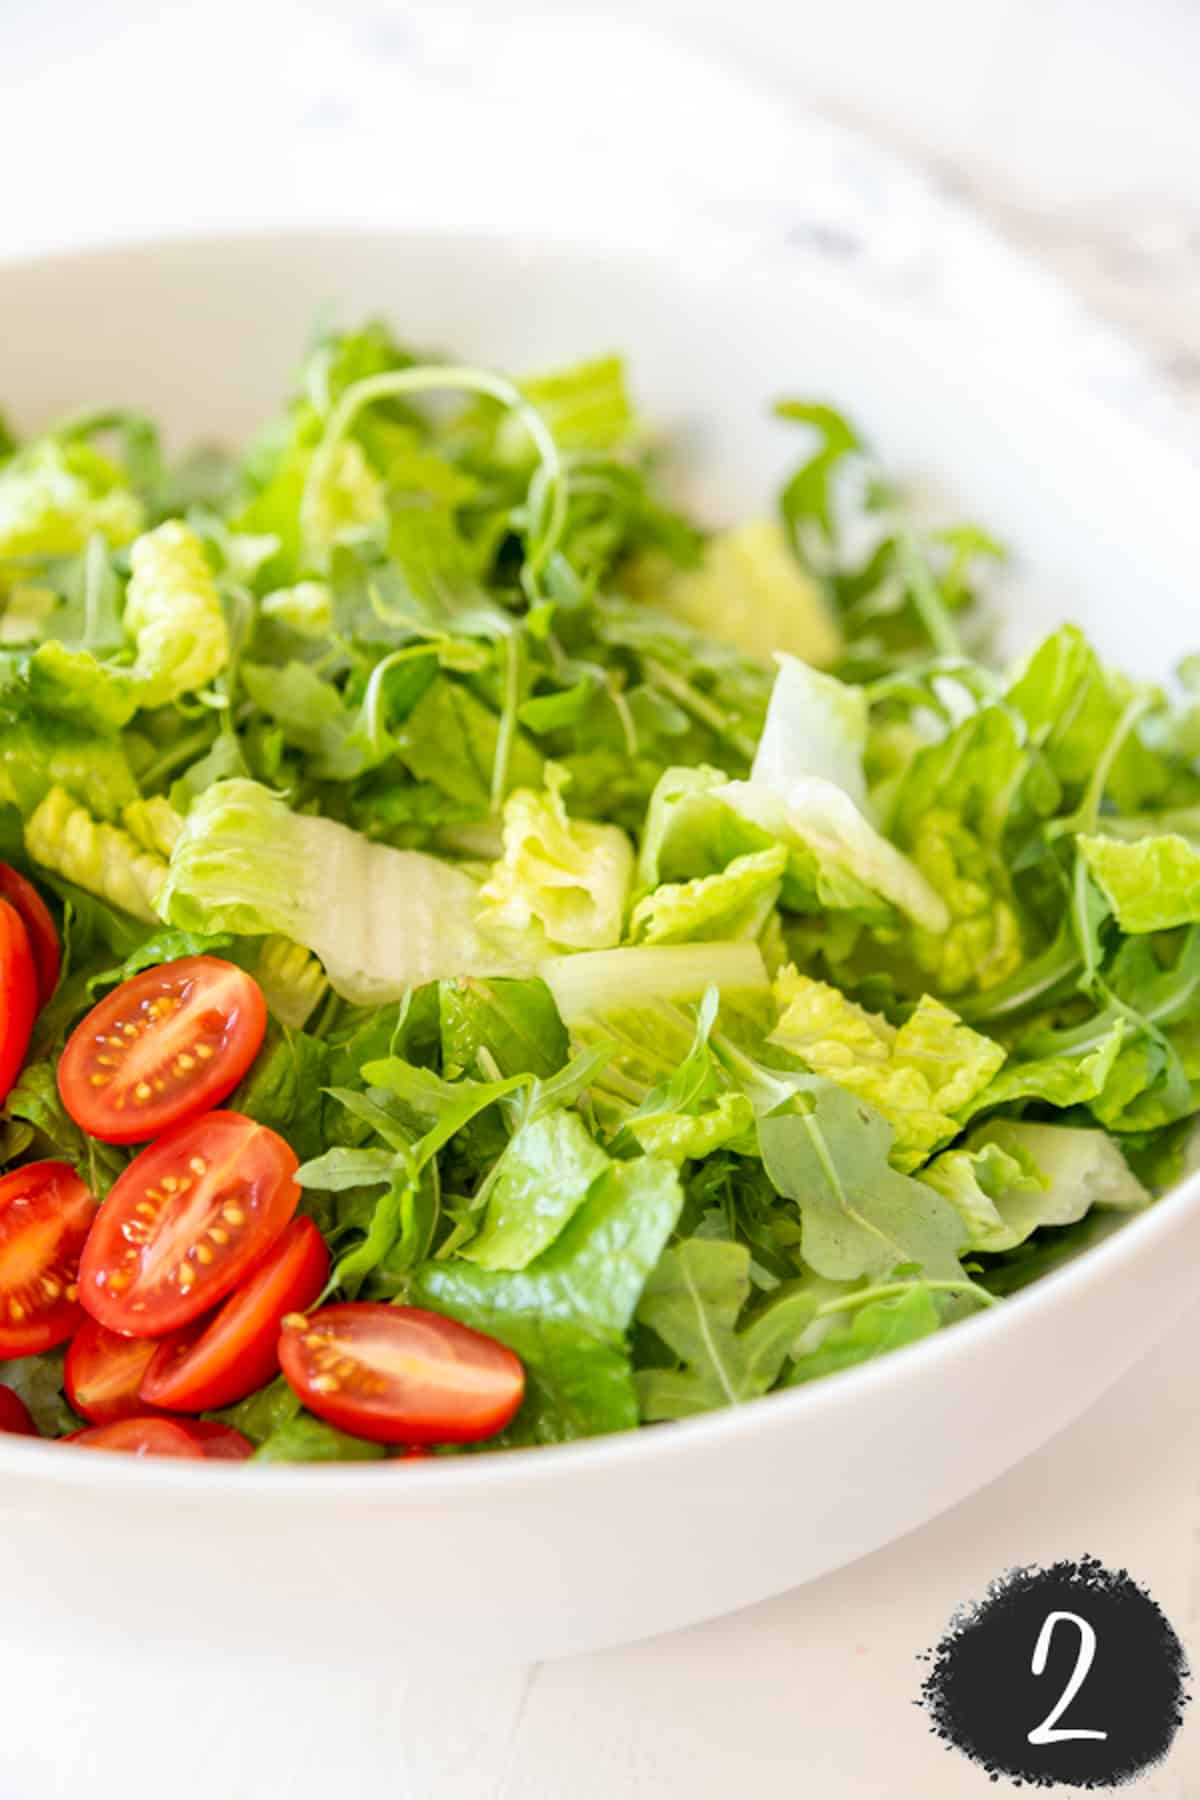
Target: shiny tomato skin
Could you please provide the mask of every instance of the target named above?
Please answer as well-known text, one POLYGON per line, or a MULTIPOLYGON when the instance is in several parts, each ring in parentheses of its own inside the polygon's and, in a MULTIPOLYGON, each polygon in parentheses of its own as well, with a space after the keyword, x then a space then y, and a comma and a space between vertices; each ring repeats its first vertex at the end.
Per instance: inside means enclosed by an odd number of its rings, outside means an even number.
POLYGON ((240 1081, 261 1046, 267 1022, 263 993, 253 978, 229 962, 201 955, 156 966, 131 977, 100 1001, 75 1028, 58 1063, 58 1084, 64 1107, 79 1127, 105 1142, 123 1144, 145 1141, 220 1104, 240 1081))
POLYGON ((156 1340, 130 1337, 112 1332, 85 1314, 68 1348, 64 1370, 64 1384, 67 1397, 74 1411, 95 1426, 131 1417, 152 1415, 160 1410, 140 1399, 139 1388, 144 1373, 160 1347, 156 1340))
POLYGON ((254 1272, 226 1299, 215 1315, 161 1343, 141 1382, 141 1397, 152 1405, 185 1412, 213 1410, 236 1402, 269 1382, 278 1371, 278 1347, 281 1320, 289 1313, 302 1311, 316 1300, 328 1278, 331 1258, 320 1233, 310 1217, 295 1218, 254 1272))
POLYGON ((205 1449, 180 1423, 158 1416, 138 1415, 98 1426, 90 1426, 63 1439, 83 1448, 113 1451, 140 1456, 161 1456, 205 1460, 205 1449))
POLYGON ((207 1460, 246 1460, 254 1453, 254 1444, 234 1428, 218 1421, 177 1419, 176 1423, 200 1446, 207 1460))
POLYGON ((7 1097, 23 1064, 29 1044, 37 1007, 37 977, 29 936, 19 913, 8 901, 0 898, 0 1101, 7 1097))
POLYGON ((83 1316, 78 1301, 78 1266, 98 1204, 70 1165, 54 1160, 24 1165, 0 1180, 0 1358, 17 1357, 49 1349, 69 1339, 83 1316))
POLYGON ((0 1384, 0 1434, 28 1435, 36 1437, 40 1435, 30 1412, 18 1395, 9 1387, 0 1384))
POLYGON ((230 1293, 266 1256, 291 1219, 301 1195, 294 1178, 298 1163, 288 1144, 267 1127, 232 1111, 214 1111, 176 1126, 138 1154, 115 1183, 90 1234, 80 1263, 79 1290, 82 1305, 100 1324, 125 1335, 160 1337, 192 1323, 230 1293))
POLYGON ((55 991, 61 968, 61 953, 58 936, 51 913, 35 886, 10 865, 0 862, 0 896, 12 906, 21 918, 28 938, 35 971, 37 1007, 44 1006, 55 991))
POLYGON ((497 1341, 444 1316, 421 1309, 374 1303, 343 1303, 321 1309, 309 1316, 291 1315, 284 1320, 279 1349, 280 1365, 287 1382, 309 1410, 346 1432, 378 1443, 414 1445, 474 1441, 495 1435, 514 1417, 524 1393, 524 1369, 515 1354, 497 1341))

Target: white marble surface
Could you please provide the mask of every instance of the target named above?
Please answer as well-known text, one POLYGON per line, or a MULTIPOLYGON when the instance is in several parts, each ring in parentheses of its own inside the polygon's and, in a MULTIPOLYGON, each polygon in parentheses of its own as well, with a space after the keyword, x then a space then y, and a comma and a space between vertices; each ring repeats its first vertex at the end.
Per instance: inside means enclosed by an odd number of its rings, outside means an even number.
MULTIPOLYGON (((840 0, 836 8, 794 0, 615 0, 614 5, 358 0, 210 0, 204 8, 60 0, 56 8, 0 10, 4 251, 196 227, 318 220, 507 226, 624 243, 703 245, 711 257, 788 269, 815 258, 899 305, 1016 341, 1051 381, 1088 385, 1194 455, 1200 452, 1200 133, 1194 101, 1200 14, 1188 0, 973 0, 840 0)), ((101 1670, 1 1642, 0 1800, 87 1793, 101 1800, 251 1800, 386 1791, 401 1800, 715 1800, 732 1792, 955 1797, 990 1791, 983 1776, 936 1746, 914 1706, 919 1651, 937 1637, 953 1607, 1013 1562, 1091 1551, 1145 1579, 1200 1657, 1200 1594, 1195 1531, 1200 1512, 1200 1310, 1069 1434, 963 1507, 855 1568, 740 1616, 645 1645, 536 1669, 459 1671, 356 1668, 345 1649, 315 1687, 290 1669, 176 1671, 142 1666, 134 1648, 101 1670)), ((1170 1763, 1137 1791, 1170 1800, 1200 1792, 1200 1729, 1193 1720, 1170 1763)))

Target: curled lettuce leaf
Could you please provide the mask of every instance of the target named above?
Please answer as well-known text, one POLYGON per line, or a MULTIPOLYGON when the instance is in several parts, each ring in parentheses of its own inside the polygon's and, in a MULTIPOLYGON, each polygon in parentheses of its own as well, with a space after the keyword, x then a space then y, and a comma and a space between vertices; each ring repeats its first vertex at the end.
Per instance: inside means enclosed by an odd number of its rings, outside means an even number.
POLYGON ((973 1131, 960 1147, 942 1153, 921 1172, 920 1179, 946 1197, 961 1215, 969 1231, 968 1249, 994 1253, 1016 1247, 1044 1226, 1058 1227, 1078 1222, 1094 1207, 1133 1212, 1149 1205, 1151 1196, 1129 1168, 1114 1140, 1105 1131, 996 1118, 973 1131))
POLYGON ((300 1030, 329 990, 329 982, 319 961, 303 946, 276 934, 264 940, 254 971, 271 1013, 285 1025, 300 1030))
POLYGON ((895 1133, 891 1156, 895 1167, 909 1171, 959 1132, 958 1113, 978 1096, 1005 1061, 1004 1047, 965 1026, 951 1010, 927 995, 900 1029, 849 1001, 839 990, 788 968, 776 980, 775 989, 782 1013, 770 1041, 800 1056, 810 1069, 863 1097, 887 1119, 895 1133))
POLYGON ((564 771, 549 766, 543 792, 520 788, 505 801, 503 817, 503 852, 481 892, 485 920, 521 932, 537 920, 551 943, 578 950, 600 950, 619 943, 633 868, 633 852, 627 835, 617 827, 569 819, 563 799, 564 771))
POLYGON ((137 648, 132 680, 139 707, 162 706, 208 684, 224 667, 229 654, 228 636, 216 583, 200 540, 190 528, 178 521, 169 521, 136 539, 130 552, 131 570, 123 621, 137 648))
POLYGON ((163 858, 145 849, 135 836, 120 828, 96 820, 62 788, 52 788, 25 823, 25 847, 32 860, 139 919, 152 923, 159 917, 154 907, 166 878, 167 866, 163 858))
POLYGON ((634 941, 651 944, 720 939, 757 938, 779 898, 788 859, 785 847, 777 845, 733 859, 721 872, 684 883, 665 883, 639 899, 631 914, 629 935, 634 941))

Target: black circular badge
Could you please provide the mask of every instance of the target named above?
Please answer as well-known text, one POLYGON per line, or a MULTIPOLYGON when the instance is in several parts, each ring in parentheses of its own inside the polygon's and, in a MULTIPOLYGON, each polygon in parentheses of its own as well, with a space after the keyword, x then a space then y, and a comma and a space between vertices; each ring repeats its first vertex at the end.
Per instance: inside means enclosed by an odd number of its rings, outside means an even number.
POLYGON ((1088 1556, 1079 1561, 1013 1570, 991 1586, 984 1600, 957 1613, 940 1644, 926 1658, 931 1664, 920 1696, 936 1734, 998 1778, 1043 1787, 1102 1789, 1125 1783, 1166 1756, 1182 1720, 1189 1672, 1183 1646, 1155 1601, 1123 1570, 1112 1572, 1088 1556))

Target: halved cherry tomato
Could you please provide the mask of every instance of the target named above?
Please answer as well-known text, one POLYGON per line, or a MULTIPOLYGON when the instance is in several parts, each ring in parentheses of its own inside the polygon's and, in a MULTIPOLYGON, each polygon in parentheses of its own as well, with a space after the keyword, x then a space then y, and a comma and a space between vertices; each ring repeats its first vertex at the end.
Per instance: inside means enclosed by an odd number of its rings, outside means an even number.
POLYGON ((329 1276, 330 1256, 319 1231, 309 1217, 294 1220, 253 1274, 229 1296, 215 1316, 161 1342, 141 1381, 141 1398, 155 1406, 184 1411, 210 1410, 229 1405, 266 1384, 277 1373, 281 1318, 313 1304, 329 1276))
POLYGON ((103 1425, 125 1418, 154 1414, 158 1409, 145 1403, 139 1396, 139 1386, 148 1366, 161 1348, 157 1340, 124 1336, 108 1330, 86 1315, 68 1347, 64 1371, 65 1392, 73 1410, 92 1424, 103 1425))
POLYGON ((253 1454, 254 1446, 248 1438, 234 1428, 217 1421, 187 1419, 175 1421, 201 1448, 207 1460, 245 1460, 253 1454))
POLYGON ((29 1043, 37 1007, 37 977, 29 937, 20 915, 7 900, 0 899, 0 1102, 7 1096, 22 1066, 29 1043))
POLYGON ((293 1216, 301 1192, 293 1179, 298 1163, 290 1148, 274 1131, 235 1112, 217 1111, 179 1125, 139 1153, 115 1183, 94 1225, 79 1265, 79 1293, 86 1311, 112 1331, 157 1338, 190 1323, 215 1305, 261 1262, 293 1216))
POLYGON ((37 1427, 28 1409, 18 1395, 9 1387, 0 1384, 0 1433, 35 1436, 39 1436, 37 1427))
POLYGON ((72 1434, 62 1442, 70 1441, 81 1447, 121 1452, 138 1456, 163 1456, 204 1460, 206 1451, 181 1423, 157 1416, 135 1416, 99 1426, 92 1426, 72 1434))
POLYGON ((58 1065, 58 1084, 65 1109, 80 1127, 102 1141, 121 1144, 144 1141, 212 1107, 228 1096, 256 1056, 265 1032, 266 1010, 262 992, 253 978, 229 962, 204 956, 187 958, 146 970, 120 985, 87 1014, 68 1041, 58 1065))
POLYGON ((278 1352, 284 1378, 310 1410, 346 1432, 380 1443, 462 1442, 486 1438, 501 1430, 518 1410, 524 1391, 524 1368, 513 1352, 493 1339, 448 1318, 421 1309, 374 1303, 344 1303, 320 1309, 309 1317, 294 1315, 285 1318, 278 1352))
POLYGON ((14 907, 21 919, 28 937, 36 975, 37 1006, 45 1005, 56 988, 61 966, 61 954, 57 933, 49 909, 34 885, 7 863, 0 862, 0 896, 14 907))
POLYGON ((80 1257, 98 1204, 70 1165, 54 1160, 29 1164, 0 1179, 0 1357, 14 1357, 43 1351, 69 1339, 82 1317, 78 1301, 78 1272, 80 1257))

